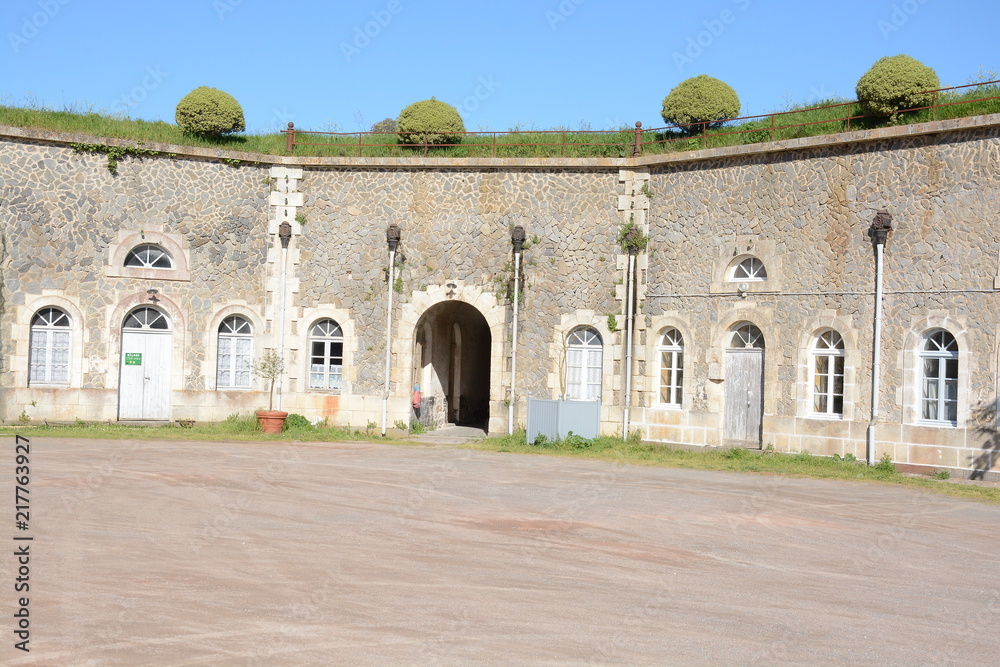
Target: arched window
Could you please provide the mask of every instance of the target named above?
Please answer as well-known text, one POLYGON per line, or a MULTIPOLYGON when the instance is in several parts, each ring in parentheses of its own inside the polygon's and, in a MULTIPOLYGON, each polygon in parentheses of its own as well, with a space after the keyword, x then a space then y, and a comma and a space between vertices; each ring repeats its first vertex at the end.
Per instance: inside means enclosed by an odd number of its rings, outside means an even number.
POLYGON ((600 335, 594 328, 582 328, 569 333, 567 344, 566 373, 566 386, 567 398, 571 400, 600 400, 603 371, 603 343, 600 335))
POLYGON ((160 330, 164 331, 170 329, 170 324, 169 320, 163 313, 156 309, 148 307, 142 307, 134 310, 127 316, 123 324, 123 329, 154 330, 160 330))
POLYGON ((69 382, 69 372, 71 325, 69 316, 61 309, 50 307, 39 310, 31 320, 29 367, 29 384, 40 383, 65 384, 69 382))
POLYGON ((310 364, 309 387, 315 389, 342 389, 343 357, 343 335, 340 325, 332 319, 322 319, 314 324, 310 330, 309 338, 310 352, 310 364))
POLYGON ((217 389, 245 389, 250 387, 253 352, 253 331, 251 323, 242 316, 234 315, 224 319, 218 328, 217 389))
POLYGON ((764 349, 764 338, 758 327, 749 323, 745 323, 732 330, 729 347, 732 349, 747 349, 751 348, 764 349))
POLYGON ((125 258, 124 265, 126 267, 149 269, 174 269, 174 264, 173 259, 167 251, 157 245, 149 244, 143 244, 136 247, 129 251, 125 258))
POLYGON ((660 366, 660 403, 679 407, 682 402, 683 380, 683 339, 681 333, 675 328, 669 328, 664 331, 661 337, 659 346, 660 366))
POLYGON ((732 282, 747 281, 763 281, 767 279, 767 273, 763 263, 757 257, 747 257, 741 261, 734 267, 732 275, 730 279, 732 282))
POLYGON ((920 353, 921 371, 921 420, 955 425, 957 423, 958 389, 958 345, 953 335, 944 329, 929 331, 924 337, 920 353))
POLYGON ((844 374, 845 354, 844 343, 840 334, 833 330, 825 330, 816 338, 812 351, 813 365, 813 412, 819 415, 842 416, 844 400, 844 374))

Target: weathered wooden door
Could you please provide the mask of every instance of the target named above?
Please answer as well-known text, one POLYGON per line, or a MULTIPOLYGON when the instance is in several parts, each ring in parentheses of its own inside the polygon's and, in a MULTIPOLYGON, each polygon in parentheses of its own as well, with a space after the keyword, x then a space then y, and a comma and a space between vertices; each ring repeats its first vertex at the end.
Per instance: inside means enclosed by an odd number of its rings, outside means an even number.
POLYGON ((172 336, 166 318, 157 310, 145 308, 130 314, 122 331, 121 366, 119 389, 119 420, 167 420, 170 416, 170 357, 172 336))
POLYGON ((726 350, 725 388, 725 441, 729 444, 751 447, 761 446, 763 400, 763 349, 748 348, 726 350))

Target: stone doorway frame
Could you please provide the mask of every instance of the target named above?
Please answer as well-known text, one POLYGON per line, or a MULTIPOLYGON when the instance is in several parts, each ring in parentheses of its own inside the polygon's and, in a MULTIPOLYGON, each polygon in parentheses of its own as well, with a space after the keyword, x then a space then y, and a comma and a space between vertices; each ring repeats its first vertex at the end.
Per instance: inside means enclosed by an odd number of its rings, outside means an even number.
MULTIPOLYGON (((390 396, 405 401, 398 404, 406 406, 408 420, 413 383, 421 381, 413 376, 414 352, 419 321, 429 309, 444 302, 458 301, 474 307, 485 319, 491 335, 490 352, 490 377, 489 398, 490 414, 487 431, 495 435, 506 431, 506 410, 501 409, 509 388, 509 375, 507 337, 506 306, 499 303, 492 291, 485 291, 481 285, 465 285, 460 281, 451 280, 452 288, 445 285, 431 285, 425 290, 412 292, 410 301, 401 305, 392 343, 396 359, 390 371, 390 396)), ((400 415, 392 415, 391 421, 400 415)))

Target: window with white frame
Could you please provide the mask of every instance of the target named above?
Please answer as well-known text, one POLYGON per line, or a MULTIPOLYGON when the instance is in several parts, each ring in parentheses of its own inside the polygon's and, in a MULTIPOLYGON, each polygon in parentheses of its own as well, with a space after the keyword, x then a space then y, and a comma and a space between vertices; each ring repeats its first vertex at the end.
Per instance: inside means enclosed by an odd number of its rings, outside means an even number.
POLYGON ((750 323, 744 323, 733 329, 730 338, 729 345, 730 349, 765 349, 764 339, 762 334, 758 327, 750 323))
POLYGON ((733 269, 732 275, 730 279, 732 282, 749 281, 763 281, 767 279, 767 273, 762 261, 755 257, 747 257, 739 262, 733 269))
POLYGON ((340 325, 332 319, 324 319, 315 323, 310 330, 309 338, 310 352, 310 364, 309 387, 313 389, 342 389, 343 357, 343 335, 340 325))
POLYGON ((678 407, 682 404, 683 392, 683 339, 681 333, 675 328, 668 328, 663 333, 660 339, 659 349, 660 365, 660 388, 659 403, 678 407))
POLYGON ((125 267, 148 269, 174 269, 174 264, 173 259, 167 251, 157 245, 149 244, 143 244, 136 247, 129 251, 124 262, 125 267))
POLYGON ((224 319, 220 325, 218 331, 217 378, 216 384, 217 389, 245 389, 250 387, 251 383, 253 351, 253 331, 251 323, 242 316, 234 315, 224 319))
POLYGON ((155 308, 147 307, 140 307, 129 313, 123 324, 123 329, 142 330, 165 331, 170 329, 170 321, 164 314, 155 308))
POLYGON ((71 322, 69 316, 59 308, 50 307, 39 310, 33 317, 31 323, 29 365, 29 384, 69 384, 70 345, 71 337, 71 322))
POLYGON ((600 400, 603 371, 603 343, 599 332, 592 328, 581 328, 570 333, 567 340, 566 375, 566 391, 568 400, 600 400))
POLYGON ((920 352, 921 388, 921 419, 925 421, 953 425, 957 423, 958 391, 958 344, 953 335, 944 329, 929 331, 924 337, 920 352))
POLYGON ((815 341, 812 351, 813 395, 813 414, 827 416, 842 416, 844 401, 844 383, 845 351, 843 339, 839 333, 831 329, 821 332, 815 341))

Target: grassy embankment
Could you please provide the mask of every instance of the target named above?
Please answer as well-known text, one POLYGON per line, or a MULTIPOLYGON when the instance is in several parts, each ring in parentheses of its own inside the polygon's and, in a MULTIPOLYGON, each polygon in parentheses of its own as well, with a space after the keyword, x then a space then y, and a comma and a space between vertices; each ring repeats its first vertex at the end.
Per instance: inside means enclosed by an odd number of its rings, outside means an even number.
MULTIPOLYGON (((0 106, 0 125, 5 125, 130 140, 145 143, 162 143, 285 156, 286 137, 280 133, 240 135, 211 140, 184 133, 175 125, 159 121, 129 120, 91 111, 81 112, 77 109, 55 110, 36 103, 23 106, 0 106)), ((788 112, 761 119, 731 122, 718 129, 691 136, 673 131, 643 131, 643 152, 648 155, 755 143, 837 133, 848 129, 844 116, 861 116, 859 105, 828 107, 843 100, 826 100, 816 104, 794 107, 788 112)), ((521 131, 496 135, 488 132, 465 135, 460 145, 429 149, 428 155, 438 157, 631 157, 635 130, 625 127, 618 131, 598 132, 559 130, 521 131)), ((955 103, 938 109, 903 113, 894 118, 852 118, 849 129, 857 130, 987 114, 1000 112, 1000 99, 977 102, 971 100, 1000 95, 1000 86, 993 84, 939 94, 938 104, 955 103)), ((296 156, 359 156, 359 135, 355 133, 309 135, 300 133, 297 140, 322 144, 315 146, 297 146, 296 156)), ((423 156, 423 149, 400 146, 395 134, 362 135, 363 146, 360 151, 362 157, 402 157, 423 156)))

